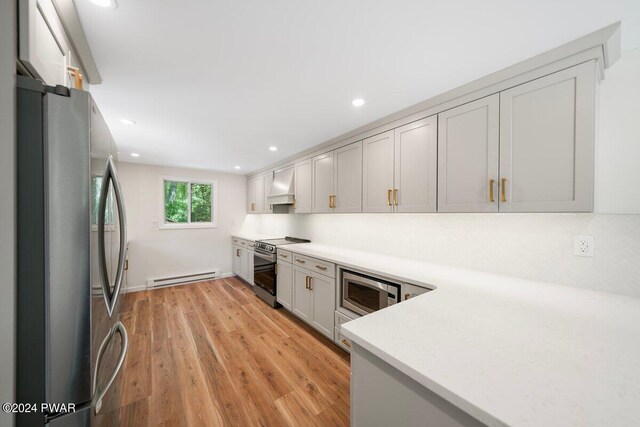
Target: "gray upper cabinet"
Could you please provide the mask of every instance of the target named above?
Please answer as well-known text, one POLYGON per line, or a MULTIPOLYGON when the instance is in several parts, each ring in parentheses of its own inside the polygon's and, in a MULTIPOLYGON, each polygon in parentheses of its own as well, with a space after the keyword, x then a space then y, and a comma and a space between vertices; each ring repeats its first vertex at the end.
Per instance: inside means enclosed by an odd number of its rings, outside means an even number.
POLYGON ((334 159, 333 152, 329 152, 312 158, 312 178, 313 186, 312 209, 312 213, 327 213, 333 211, 334 181, 333 183, 334 173, 334 159))
POLYGON ((19 0, 19 58, 22 63, 35 77, 40 78, 46 85, 60 85, 69 86, 69 76, 67 67, 71 64, 70 44, 64 31, 62 23, 51 0, 19 0))
POLYGON ((437 116, 430 117, 395 129, 394 177, 393 202, 396 212, 435 212, 437 199, 437 116))
POLYGON ((506 183, 501 190, 500 212, 588 212, 593 210, 594 135, 596 63, 590 61, 507 90, 500 93, 500 164, 501 182, 506 183))
POLYGON ((311 213, 312 209, 312 164, 310 159, 295 164, 295 194, 294 213, 311 213))
POLYGON ((391 199, 393 190, 394 180, 394 131, 392 130, 363 140, 363 194, 362 198, 363 208, 363 212, 392 212, 393 208, 391 199))
POLYGON ((263 212, 264 204, 264 177, 263 176, 247 181, 247 213, 251 213, 258 214, 263 212))
POLYGON ((270 194, 273 181, 273 172, 272 172, 264 176, 263 199, 264 205, 263 209, 263 213, 273 213, 273 206, 268 203, 268 198, 270 194))
POLYGON ((362 165, 363 161, 362 148, 362 141, 360 141, 341 148, 334 151, 334 199, 333 201, 334 211, 342 213, 351 212, 362 212, 362 165))
POLYGON ((495 94, 446 111, 438 115, 438 212, 498 212, 497 182, 498 178, 499 120, 499 95, 495 94))

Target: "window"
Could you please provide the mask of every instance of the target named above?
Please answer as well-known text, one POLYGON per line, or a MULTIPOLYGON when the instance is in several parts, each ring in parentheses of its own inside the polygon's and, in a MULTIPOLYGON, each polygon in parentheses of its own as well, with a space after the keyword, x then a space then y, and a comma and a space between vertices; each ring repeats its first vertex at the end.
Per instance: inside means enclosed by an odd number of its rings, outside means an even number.
POLYGON ((162 214, 163 222, 161 228, 196 228, 217 227, 217 181, 194 180, 166 177, 161 179, 162 187, 162 214))

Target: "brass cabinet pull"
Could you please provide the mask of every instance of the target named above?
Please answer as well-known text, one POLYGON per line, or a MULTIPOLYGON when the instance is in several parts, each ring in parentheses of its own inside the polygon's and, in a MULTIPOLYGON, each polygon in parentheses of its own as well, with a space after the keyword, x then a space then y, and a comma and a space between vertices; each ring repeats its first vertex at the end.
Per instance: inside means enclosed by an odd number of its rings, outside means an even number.
POLYGON ((296 259, 296 262, 304 264, 305 263, 307 262, 301 259, 296 259))
POLYGON ((396 189, 394 189, 394 205, 397 206, 398 204, 398 200, 397 198, 398 194, 398 190, 396 189))
POLYGON ((342 339, 341 342, 346 346, 350 348, 351 348, 351 345, 347 339, 342 339))
POLYGON ((240 256, 239 249, 236 249, 236 256, 239 257, 240 256))
POLYGON ((406 293, 404 297, 405 301, 406 300, 410 299, 410 294, 408 293, 406 293))
POLYGON ((295 210, 296 206, 296 199, 294 196, 293 201, 293 207, 295 210))
POLYGON ((305 281, 305 285, 306 289, 310 289, 310 277, 308 276, 306 276, 305 281))
POLYGON ((501 178, 501 202, 506 202, 506 180, 508 179, 504 178, 501 178))
POLYGON ((392 191, 390 188, 387 192, 388 206, 391 206, 391 195, 392 191))
POLYGON ((315 267, 319 269, 325 271, 323 270, 327 270, 327 267, 326 266, 316 265, 315 267))
POLYGON ((309 288, 307 288, 311 291, 313 291, 312 277, 310 275, 309 278, 309 288))
POLYGON ((125 260, 125 265, 124 269, 125 271, 128 270, 128 260, 129 259, 125 260))
POLYGON ((251 210, 254 211, 255 211, 255 203, 251 203, 251 210))
POLYGON ((495 181, 494 179, 490 179, 489 188, 489 200, 491 203, 495 202, 494 195, 494 187, 495 181))
POLYGON ((288 256, 284 254, 279 255, 283 258, 288 258, 288 256))
POLYGON ((329 208, 333 208, 332 203, 332 197, 333 196, 329 195, 329 208))

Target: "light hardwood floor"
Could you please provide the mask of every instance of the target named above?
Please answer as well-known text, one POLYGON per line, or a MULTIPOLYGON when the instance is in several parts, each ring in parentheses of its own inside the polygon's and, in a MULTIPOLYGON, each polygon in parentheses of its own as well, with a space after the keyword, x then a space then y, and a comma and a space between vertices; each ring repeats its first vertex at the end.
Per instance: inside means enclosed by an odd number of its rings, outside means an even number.
POLYGON ((123 306, 122 318, 129 334, 130 348, 123 368, 120 419, 121 426, 349 426, 349 355, 283 309, 274 310, 258 299, 248 285, 236 278, 228 278, 194 284, 127 294, 123 306))

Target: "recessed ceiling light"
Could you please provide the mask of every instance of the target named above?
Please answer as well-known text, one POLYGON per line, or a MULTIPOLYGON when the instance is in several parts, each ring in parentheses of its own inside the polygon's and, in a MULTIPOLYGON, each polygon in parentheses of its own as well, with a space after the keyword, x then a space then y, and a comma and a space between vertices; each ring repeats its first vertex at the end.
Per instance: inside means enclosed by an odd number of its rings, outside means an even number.
POLYGON ((360 106, 364 105, 365 102, 364 99, 360 98, 357 98, 352 101, 352 105, 356 107, 360 107, 360 106))
POLYGON ((234 169, 238 170, 239 168, 240 170, 240 166, 234 166, 234 169))
POLYGON ((140 157, 140 154, 136 153, 131 153, 129 154, 133 157, 140 157))
POLYGON ((117 5, 116 4, 116 0, 89 0, 93 3, 98 6, 109 9, 115 9, 117 5))
POLYGON ((124 119, 120 119, 120 120, 123 124, 131 126, 136 124, 136 122, 132 120, 122 118, 124 119))
POLYGON ((277 147, 273 146, 269 147, 269 150, 272 151, 277 151, 278 149, 277 147))

